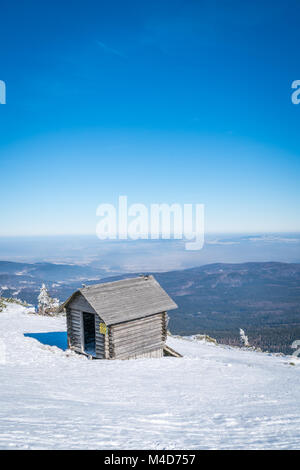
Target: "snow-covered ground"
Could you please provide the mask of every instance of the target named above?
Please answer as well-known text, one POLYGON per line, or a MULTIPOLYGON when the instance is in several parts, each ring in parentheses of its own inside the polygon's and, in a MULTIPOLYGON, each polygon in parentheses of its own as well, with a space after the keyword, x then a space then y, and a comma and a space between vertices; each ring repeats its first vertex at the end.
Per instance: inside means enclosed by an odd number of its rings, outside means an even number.
POLYGON ((170 338, 169 345, 184 355, 182 359, 170 358, 124 361, 95 361, 66 351, 65 319, 28 315, 25 308, 11 304, 0 316, 0 449, 37 449, 217 449, 300 449, 300 365, 296 360, 296 366, 290 365, 291 357, 278 357, 262 353, 240 350, 201 342, 170 338))

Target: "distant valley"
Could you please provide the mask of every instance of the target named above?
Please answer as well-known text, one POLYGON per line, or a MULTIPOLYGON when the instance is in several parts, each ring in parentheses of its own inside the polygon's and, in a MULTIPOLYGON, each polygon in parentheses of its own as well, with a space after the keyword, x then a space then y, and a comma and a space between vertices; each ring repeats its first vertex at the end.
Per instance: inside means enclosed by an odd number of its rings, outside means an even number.
MULTIPOLYGON (((187 335, 199 333, 206 333, 214 337, 220 342, 239 345, 239 327, 245 329, 251 344, 273 352, 293 353, 290 347, 293 340, 300 339, 300 264, 296 263, 258 262, 236 264, 216 263, 195 268, 166 272, 152 273, 176 302, 179 308, 169 313, 170 317, 169 328, 173 334, 187 335)), ((37 304, 37 297, 42 281, 46 284, 51 294, 63 301, 76 289, 82 285, 133 276, 133 273, 110 277, 105 269, 67 264, 41 263, 19 263, 0 261, 0 294, 5 297, 16 297, 33 304, 37 304)))

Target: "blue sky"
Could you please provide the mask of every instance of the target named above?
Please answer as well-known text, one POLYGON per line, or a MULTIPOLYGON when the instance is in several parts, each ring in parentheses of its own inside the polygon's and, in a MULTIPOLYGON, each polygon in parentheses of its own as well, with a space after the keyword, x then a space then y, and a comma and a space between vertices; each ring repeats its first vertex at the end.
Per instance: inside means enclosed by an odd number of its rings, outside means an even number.
POLYGON ((299 23, 300 3, 296 1, 197 1, 193 0, 145 1, 12 1, 1 4, 1 50, 0 77, 7 85, 7 105, 0 105, 0 208, 1 214, 0 235, 14 235, 95 233, 96 209, 100 203, 116 203, 119 195, 127 195, 130 203, 205 203, 207 232, 299 231, 300 175, 300 107, 291 103, 291 83, 300 78, 299 55, 300 32, 299 23))

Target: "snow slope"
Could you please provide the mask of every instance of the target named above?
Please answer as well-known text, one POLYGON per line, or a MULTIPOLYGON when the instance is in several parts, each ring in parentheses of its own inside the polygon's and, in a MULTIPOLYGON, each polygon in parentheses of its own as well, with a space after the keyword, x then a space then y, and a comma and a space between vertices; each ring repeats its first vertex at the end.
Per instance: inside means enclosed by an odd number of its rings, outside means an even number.
POLYGON ((200 342, 170 338, 169 345, 184 355, 182 359, 170 358, 123 361, 95 361, 66 351, 65 319, 28 315, 25 307, 10 305, 0 315, 0 382, 0 449, 76 449, 80 448, 93 449, 262 449, 300 449, 300 365, 292 366, 290 357, 279 357, 200 342))

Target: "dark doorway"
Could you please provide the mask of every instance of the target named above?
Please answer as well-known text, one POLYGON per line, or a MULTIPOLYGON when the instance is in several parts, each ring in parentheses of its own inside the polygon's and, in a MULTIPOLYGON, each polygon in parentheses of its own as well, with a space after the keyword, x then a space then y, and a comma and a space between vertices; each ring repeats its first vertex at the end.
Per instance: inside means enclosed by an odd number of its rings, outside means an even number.
POLYGON ((83 313, 83 318, 84 340, 84 352, 87 354, 95 356, 96 353, 95 348, 95 318, 94 314, 87 313, 83 313))

